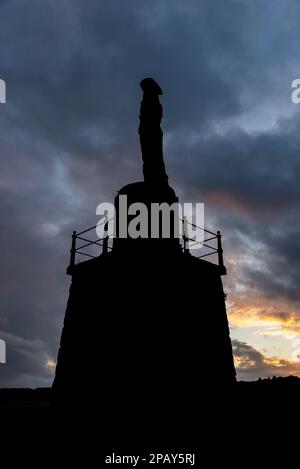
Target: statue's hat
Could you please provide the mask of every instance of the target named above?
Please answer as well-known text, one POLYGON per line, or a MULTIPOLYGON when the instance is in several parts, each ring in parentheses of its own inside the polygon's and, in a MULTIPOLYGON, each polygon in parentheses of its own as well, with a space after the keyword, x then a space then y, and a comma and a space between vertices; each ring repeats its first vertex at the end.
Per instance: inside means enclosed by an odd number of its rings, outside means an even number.
POLYGON ((162 95, 163 93, 160 87, 154 79, 147 77, 148 78, 144 78, 140 83, 141 89, 142 87, 143 92, 147 92, 152 93, 158 95, 162 95))

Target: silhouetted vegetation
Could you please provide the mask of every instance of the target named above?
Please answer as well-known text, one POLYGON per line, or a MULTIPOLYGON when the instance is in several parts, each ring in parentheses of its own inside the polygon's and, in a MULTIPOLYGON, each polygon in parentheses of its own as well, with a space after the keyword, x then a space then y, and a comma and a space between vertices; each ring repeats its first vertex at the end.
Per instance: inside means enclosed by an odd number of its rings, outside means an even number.
POLYGON ((300 378, 292 375, 285 377, 276 377, 276 376, 265 378, 259 378, 258 380, 254 381, 240 381, 237 383, 241 386, 258 385, 264 386, 265 385, 269 386, 270 385, 274 386, 275 385, 300 385, 300 378))
MULTIPOLYGON (((18 409, 32 407, 45 407, 49 406, 51 397, 51 388, 39 388, 35 389, 25 388, 4 388, 0 390, 0 410, 18 409)), ((277 377, 275 376, 267 378, 260 378, 255 381, 237 381, 238 389, 245 388, 247 389, 252 387, 259 388, 260 386, 265 387, 265 386, 273 388, 279 386, 287 387, 288 386, 300 386, 300 378, 292 375, 287 377, 277 377)))

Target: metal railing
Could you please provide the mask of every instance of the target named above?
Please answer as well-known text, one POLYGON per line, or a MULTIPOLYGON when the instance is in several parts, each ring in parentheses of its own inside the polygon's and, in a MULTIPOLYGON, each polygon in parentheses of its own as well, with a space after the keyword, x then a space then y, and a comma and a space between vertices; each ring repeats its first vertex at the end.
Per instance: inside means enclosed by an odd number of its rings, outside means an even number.
POLYGON ((112 248, 109 244, 109 237, 108 235, 103 238, 99 238, 94 241, 82 236, 84 234, 96 229, 100 225, 104 224, 104 231, 108 232, 107 231, 109 222, 113 219, 108 219, 104 217, 103 221, 97 224, 78 233, 75 231, 73 231, 72 236, 72 240, 70 252, 70 261, 69 265, 67 269, 67 274, 72 276, 72 270, 76 263, 76 253, 90 258, 96 258, 97 256, 81 250, 87 248, 90 246, 98 246, 102 247, 102 254, 108 253, 108 250, 112 250, 112 248), (77 247, 77 240, 86 242, 77 247))
POLYGON ((220 231, 214 232, 196 225, 187 221, 185 217, 181 220, 183 224, 183 252, 190 253, 189 249, 191 246, 191 241, 195 245, 199 244, 201 248, 203 246, 210 251, 195 257, 200 259, 217 253, 218 259, 218 265, 220 269, 221 275, 226 275, 226 268, 224 264, 223 256, 222 241, 222 237, 220 231), (186 232, 186 224, 190 224, 194 228, 199 229, 204 231, 204 233, 207 233, 211 236, 201 241, 195 241, 192 239, 187 237, 186 232), (212 246, 206 243, 213 241, 216 240, 217 246, 212 246))
MULTIPOLYGON (((182 238, 183 242, 183 252, 190 255, 190 246, 199 244, 202 249, 202 245, 209 251, 196 257, 200 259, 211 255, 216 254, 218 258, 218 264, 221 275, 226 275, 226 268, 223 259, 223 253, 221 235, 220 231, 214 232, 196 225, 187 221, 185 217, 180 220, 183 224, 182 238), (210 236, 204 239, 203 241, 196 241, 190 238, 186 234, 187 230, 185 225, 190 224, 194 228, 202 230, 210 236), (207 243, 212 241, 216 239, 216 246, 213 246, 207 243)), ((95 258, 99 256, 82 250, 92 246, 98 246, 102 248, 101 254, 105 254, 113 248, 109 244, 110 237, 107 235, 103 238, 99 238, 95 241, 83 236, 82 235, 94 230, 100 225, 104 224, 104 232, 108 233, 108 224, 114 218, 108 219, 104 217, 103 221, 78 233, 73 231, 72 236, 72 240, 70 252, 70 262, 67 271, 67 275, 72 275, 72 270, 76 263, 76 254, 91 258, 95 258), (77 240, 85 242, 83 243, 85 244, 77 245, 77 240)))

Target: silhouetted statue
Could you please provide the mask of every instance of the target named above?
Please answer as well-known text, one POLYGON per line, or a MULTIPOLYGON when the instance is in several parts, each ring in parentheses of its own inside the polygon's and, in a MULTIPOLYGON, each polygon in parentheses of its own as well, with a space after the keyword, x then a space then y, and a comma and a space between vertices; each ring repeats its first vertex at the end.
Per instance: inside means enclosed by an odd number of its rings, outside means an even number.
MULTIPOLYGON (((138 238, 123 237, 114 236, 112 251, 104 250, 101 255, 90 260, 73 265, 71 270, 72 280, 53 387, 57 409, 71 408, 86 415, 93 414, 107 435, 112 431, 115 445, 115 431, 122 433, 121 439, 132 431, 132 442, 140 435, 148 442, 145 433, 162 436, 185 433, 198 414, 207 408, 207 396, 213 388, 221 395, 226 387, 235 382, 235 372, 220 270, 219 266, 183 252, 178 237, 138 238)), ((121 208, 119 196, 126 195, 129 203, 141 202, 149 206, 154 202, 172 204, 179 199, 169 185, 163 159, 161 122, 162 109, 158 98, 162 91, 154 80, 147 78, 140 83, 144 93, 141 109, 139 131, 141 142, 145 180, 129 184, 120 189, 115 199, 116 215, 121 208)))
POLYGON ((146 78, 141 81, 140 85, 143 91, 143 97, 140 110, 140 120, 139 131, 143 162, 143 171, 145 183, 167 185, 168 183, 168 178, 165 168, 163 156, 163 133, 160 125, 162 117, 162 107, 159 100, 159 95, 162 95, 162 91, 158 84, 151 78, 146 78))

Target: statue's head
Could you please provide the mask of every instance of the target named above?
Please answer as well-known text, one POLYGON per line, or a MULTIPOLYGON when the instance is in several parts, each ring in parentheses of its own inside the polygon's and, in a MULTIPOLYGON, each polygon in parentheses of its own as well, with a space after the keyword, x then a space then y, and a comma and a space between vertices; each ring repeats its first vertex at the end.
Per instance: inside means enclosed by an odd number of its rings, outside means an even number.
POLYGON ((147 93, 157 95, 162 95, 163 93, 160 87, 154 79, 147 77, 148 78, 144 78, 140 83, 140 85, 144 93, 147 93))

